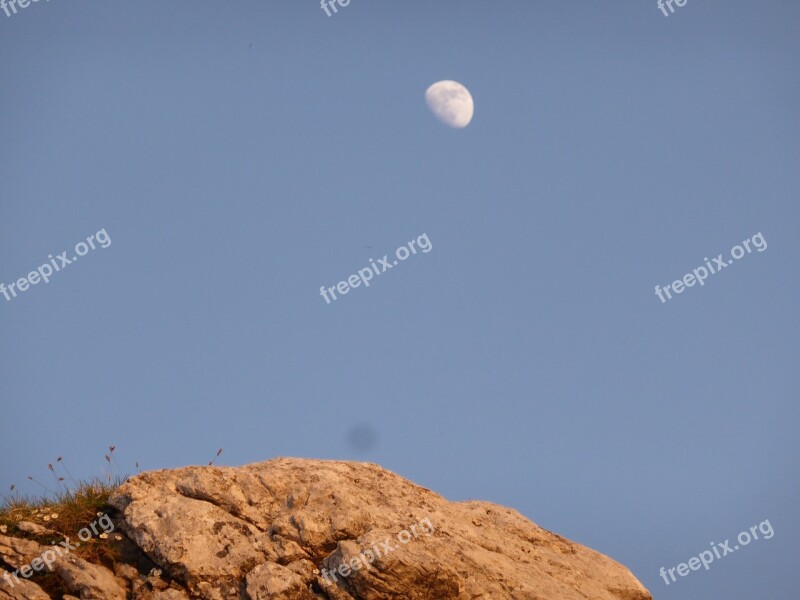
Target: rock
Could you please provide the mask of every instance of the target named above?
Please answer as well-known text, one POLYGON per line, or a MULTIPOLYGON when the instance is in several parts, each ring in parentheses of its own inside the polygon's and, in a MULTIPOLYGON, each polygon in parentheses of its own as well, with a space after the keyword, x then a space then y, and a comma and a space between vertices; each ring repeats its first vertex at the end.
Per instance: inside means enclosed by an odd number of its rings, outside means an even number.
POLYGON ((23 532, 35 535, 48 535, 61 537, 59 533, 37 524, 32 522, 26 521, 22 521, 17 523, 17 527, 23 532))
MULTIPOLYGON (((30 565, 35 559, 39 559, 48 552, 57 560, 51 564, 52 569, 70 591, 79 595, 81 600, 126 600, 126 592, 124 584, 114 576, 112 572, 103 566, 90 563, 64 550, 60 551, 64 553, 61 557, 53 546, 41 545, 33 541, 12 537, 0 536, 0 557, 6 563, 18 569, 30 565)), ((13 598, 23 598, 18 594, 35 594, 36 598, 31 595, 31 600, 40 600, 50 597, 37 585, 21 576, 15 577, 10 572, 7 577, 3 577, 0 581, 5 580, 7 588, 0 590, 0 600, 3 600, 3 594, 9 595, 13 598)), ((38 574, 33 572, 34 578, 38 574)))
POLYGON ((114 563, 114 572, 116 576, 130 582, 138 581, 140 578, 140 573, 134 566, 124 563, 114 563))
POLYGON ((159 577, 153 576, 149 576, 146 581, 149 586, 154 590, 161 591, 165 590, 169 588, 169 584, 165 581, 159 577))
POLYGON ((267 563, 256 567, 246 576, 246 589, 250 600, 315 600, 315 596, 309 591, 309 587, 303 577, 290 569, 275 563, 267 563))
POLYGON ((154 600, 189 600, 189 596, 185 591, 169 588, 162 591, 155 591, 152 596, 154 600))
POLYGON ((0 558, 7 564, 17 569, 30 564, 32 560, 40 555, 45 548, 37 542, 9 536, 0 535, 0 558))
POLYGON ((132 590, 132 600, 188 600, 189 597, 187 593, 181 589, 172 588, 167 585, 159 588, 155 588, 150 584, 144 581, 138 581, 133 583, 132 590))
POLYGON ((50 600, 49 596, 40 586, 33 582, 19 577, 19 581, 15 581, 12 576, 0 578, 0 600, 50 600))
MULTIPOLYGON (((172 488, 159 489, 159 473, 145 473, 135 478, 137 483, 117 492, 114 502, 116 506, 125 508, 125 520, 122 525, 129 537, 172 577, 183 581, 193 593, 212 598, 239 597, 238 588, 245 575, 257 565, 277 560, 279 554, 269 551, 273 545, 266 531, 229 513, 212 502, 202 499, 202 486, 207 482, 199 472, 195 482, 192 476, 180 482, 184 493, 172 488), (189 496, 195 484, 198 498, 189 496), (139 497, 140 490, 152 497, 139 497)), ((207 474, 215 481, 214 468, 207 474)), ((215 482, 224 485, 221 479, 215 482)))
MULTIPOLYGON (((346 541, 340 543, 335 551, 324 561, 322 578, 326 584, 334 582, 357 598, 371 597, 377 593, 379 597, 392 597, 401 593, 400 585, 407 585, 409 589, 424 591, 423 597, 450 599, 460 598, 460 578, 455 570, 437 560, 435 547, 425 548, 421 543, 395 547, 393 541, 389 544, 394 550, 380 557, 382 543, 377 541, 362 542, 346 541), (389 579, 385 574, 391 574, 389 579)), ((394 537, 387 531, 372 531, 369 536, 376 540, 394 537)))
MULTIPOLYGON (((651 596, 626 568, 603 555, 538 527, 515 511, 485 502, 453 503, 374 464, 294 459, 278 459, 237 468, 195 467, 139 474, 128 481, 112 497, 111 504, 123 513, 121 525, 132 540, 174 580, 185 585, 191 594, 210 600, 240 600, 244 589, 251 600, 374 600, 390 598, 452 600, 485 599, 544 600, 651 600, 651 596)), ((116 591, 102 597, 122 600, 116 591)), ((80 593, 83 600, 101 598, 80 593)), ((154 593, 182 592, 172 589, 154 593)))
POLYGON ((124 585, 119 582, 113 572, 103 566, 90 563, 72 554, 57 559, 52 568, 70 591, 79 594, 81 600, 126 600, 127 595, 124 585))

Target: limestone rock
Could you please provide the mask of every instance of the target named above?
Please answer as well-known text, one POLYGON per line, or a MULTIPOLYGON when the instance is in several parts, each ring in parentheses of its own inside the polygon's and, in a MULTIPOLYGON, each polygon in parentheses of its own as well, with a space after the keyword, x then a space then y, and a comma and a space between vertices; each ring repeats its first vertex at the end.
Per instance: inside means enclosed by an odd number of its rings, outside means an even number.
POLYGON ((96 565, 74 555, 70 554, 58 559, 53 565, 53 569, 70 591, 79 595, 81 600, 126 600, 126 590, 109 569, 100 565, 96 565))
MULTIPOLYGON (((56 598, 66 590, 86 600, 351 600, 652 600, 650 595, 626 568, 605 556, 538 527, 513 510, 485 502, 453 503, 373 464, 291 459, 279 459, 238 468, 196 467, 139 474, 120 487, 110 501, 120 513, 114 519, 130 540, 122 541, 120 560, 109 567, 90 563, 74 553, 61 555, 52 566, 63 585, 56 598)), ((0 534, 0 566, 7 571, 0 579, 0 600, 49 600, 49 596, 36 582, 39 573, 10 585, 11 571, 24 567, 52 546, 0 534)), ((78 599, 63 593, 65 600, 78 599)))
POLYGON ((132 600, 189 600, 188 594, 182 589, 173 588, 168 586, 155 588, 143 581, 135 581, 132 586, 132 600))
POLYGON ((114 566, 114 572, 117 577, 125 580, 131 583, 139 580, 140 576, 139 571, 134 566, 124 563, 116 563, 114 566))
POLYGON ((30 564, 32 560, 40 555, 44 548, 39 543, 32 541, 4 535, 0 535, 0 560, 15 568, 19 568, 30 564))
MULTIPOLYGON (((453 503, 374 464, 294 459, 279 459, 238 468, 196 467, 139 474, 124 484, 110 501, 122 514, 121 525, 131 539, 174 580, 185 585, 190 593, 209 600, 240 600, 244 589, 251 600, 380 600, 385 599, 490 600, 651 600, 651 596, 626 568, 603 555, 540 528, 515 511, 485 502, 453 503)), ((81 594, 83 600, 99 599, 81 594)))
POLYGON ((51 600, 48 595, 40 586, 33 582, 20 577, 18 582, 9 577, 8 579, 4 578, 0 578, 0 600, 51 600))
POLYGON ((154 591, 152 596, 154 600, 189 600, 189 595, 185 591, 181 590, 177 590, 173 588, 169 588, 162 591, 154 591))
POLYGON ((20 521, 16 526, 23 532, 32 534, 37 535, 42 535, 61 536, 57 532, 32 522, 26 521, 20 521))
POLYGON ((251 600, 315 600, 315 596, 309 591, 309 587, 303 577, 290 569, 275 563, 268 563, 258 566, 246 576, 247 585, 246 590, 251 600))

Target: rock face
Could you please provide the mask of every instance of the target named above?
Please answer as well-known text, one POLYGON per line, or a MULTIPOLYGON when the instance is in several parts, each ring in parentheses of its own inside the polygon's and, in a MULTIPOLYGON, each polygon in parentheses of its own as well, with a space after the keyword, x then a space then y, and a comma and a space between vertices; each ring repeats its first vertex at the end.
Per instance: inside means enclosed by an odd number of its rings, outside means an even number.
POLYGON ((627 569, 606 557, 534 525, 513 510, 483 502, 453 503, 374 464, 281 459, 239 468, 190 468, 141 474, 123 486, 111 502, 123 514, 123 526, 133 541, 174 578, 185 583, 191 594, 214 600, 240 599, 242 590, 253 600, 429 598, 433 600, 486 598, 530 600, 647 600, 651 596, 627 569))
MULTIPOLYGON (((147 575, 128 565, 113 565, 116 576, 109 569, 79 560, 59 561, 54 570, 81 599, 184 600, 194 596, 209 600, 425 600, 651 600, 651 596, 626 568, 607 557, 536 526, 513 510, 485 502, 453 503, 374 464, 292 459, 278 459, 238 468, 195 467, 139 474, 122 486, 112 498, 118 527, 159 567, 147 575)), ((39 549, 0 538, 0 557, 8 564, 21 563, 39 549)), ((38 588, 15 589, 13 594, 0 587, 0 597, 47 599, 38 588)))
MULTIPOLYGON (((126 600, 126 589, 110 570, 100 565, 94 565, 76 556, 68 554, 61 556, 54 552, 51 546, 41 545, 33 541, 0 535, 0 558, 11 567, 24 568, 30 573, 31 569, 30 565, 38 566, 38 570, 42 569, 42 557, 46 553, 54 559, 47 570, 55 572, 68 590, 80 594, 80 600, 126 600)), ((25 579, 25 575, 18 576, 16 571, 12 574, 6 570, 0 582, 0 600, 49 600, 50 596, 34 582, 25 579)))

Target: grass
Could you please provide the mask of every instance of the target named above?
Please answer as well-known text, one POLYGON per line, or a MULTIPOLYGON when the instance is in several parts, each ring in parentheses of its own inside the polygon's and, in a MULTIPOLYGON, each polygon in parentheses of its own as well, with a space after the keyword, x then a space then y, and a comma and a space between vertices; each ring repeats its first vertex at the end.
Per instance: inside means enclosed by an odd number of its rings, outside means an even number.
MULTIPOLYGON (((60 456, 55 464, 67 473, 67 477, 59 477, 52 464, 47 467, 53 474, 56 489, 52 490, 32 477, 27 477, 45 490, 45 494, 38 496, 22 496, 11 486, 10 495, 4 495, 0 505, 0 534, 34 541, 44 546, 59 544, 69 538, 72 545, 78 540, 80 531, 84 529, 91 535, 70 553, 93 563, 112 567, 114 562, 122 561, 126 541, 123 535, 115 529, 107 532, 109 518, 114 521, 115 509, 109 505, 109 497, 127 480, 127 476, 115 475, 111 471, 102 479, 77 481, 70 475, 60 456), (32 523, 48 530, 38 533, 33 533, 20 527, 23 523, 32 523), (97 533, 90 530, 93 523, 97 533), (65 484, 68 479, 71 485, 65 484)), ((58 578, 52 573, 43 570, 35 573, 31 578, 53 597, 58 597, 67 592, 58 578)), ((109 465, 116 464, 113 454, 114 445, 106 459, 109 465)))
MULTIPOLYGON (((54 498, 43 497, 35 498, 16 496, 8 499, 0 507, 0 533, 26 539, 32 540, 44 545, 57 544, 68 537, 72 540, 77 539, 79 532, 112 510, 108 502, 109 498, 124 480, 117 480, 110 483, 96 481, 80 483, 75 490, 60 493, 54 498), (19 525, 23 522, 33 523, 48 529, 51 533, 35 534, 22 530, 19 525)), ((92 562, 105 562, 116 559, 113 545, 106 542, 115 540, 113 531, 102 539, 93 533, 91 538, 74 551, 75 554, 92 562)), ((103 529, 96 525, 97 530, 102 533, 103 529)))
MULTIPOLYGON (((22 496, 11 486, 9 495, 0 494, 0 534, 34 541, 44 546, 59 544, 68 538, 74 546, 82 529, 89 530, 92 536, 80 540, 80 545, 70 553, 94 564, 100 564, 112 570, 115 563, 132 564, 142 574, 157 566, 118 529, 119 520, 116 511, 109 503, 110 496, 128 479, 128 475, 122 475, 114 454, 116 447, 112 445, 104 457, 109 469, 102 478, 78 481, 74 479, 60 456, 48 468, 52 475, 54 490, 30 476, 27 478, 45 491, 42 496, 22 496), (19 526, 27 522, 46 528, 46 532, 32 533, 19 526), (106 531, 109 517, 114 525, 114 530, 106 531), (95 523, 96 535, 89 527, 95 523)), ((53 598, 60 598, 69 592, 54 573, 45 570, 34 573, 31 578, 53 598)), ((0 559, 0 577, 5 570, 14 571, 0 559)), ((213 465, 222 452, 221 447, 208 464, 213 465)))

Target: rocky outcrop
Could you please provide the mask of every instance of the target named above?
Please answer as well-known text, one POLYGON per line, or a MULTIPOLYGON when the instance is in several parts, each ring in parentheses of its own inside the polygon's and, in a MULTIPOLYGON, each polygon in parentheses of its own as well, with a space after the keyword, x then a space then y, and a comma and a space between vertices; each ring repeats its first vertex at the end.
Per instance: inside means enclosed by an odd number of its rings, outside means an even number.
POLYGON ((74 555, 67 555, 54 562, 53 569, 71 592, 79 594, 81 600, 126 600, 126 589, 110 570, 100 565, 94 565, 74 555))
MULTIPOLYGON (((81 600, 187 600, 189 596, 213 600, 352 600, 412 599, 447 600, 651 600, 651 596, 626 568, 603 555, 540 528, 511 509, 484 502, 455 503, 373 464, 293 459, 279 459, 238 468, 196 467, 139 474, 123 485, 111 499, 118 527, 158 568, 146 574, 129 565, 114 565, 114 572, 85 561, 60 559, 53 568, 81 600)), ((12 567, 38 549, 0 537, 0 559, 12 567)), ((23 595, 20 589, 12 598, 44 600, 33 587, 23 595)))
POLYGON ((0 560, 15 568, 20 568, 31 563, 33 559, 40 555, 42 551, 42 546, 34 541, 4 535, 0 535, 0 560))
POLYGON ((5 572, 0 583, 0 600, 5 600, 6 596, 10 598, 37 600, 47 599, 51 597, 35 583, 26 578, 36 571, 56 573, 67 590, 80 595, 80 600, 126 600, 126 592, 124 584, 106 567, 92 564, 74 555, 66 553, 62 556, 55 552, 52 546, 48 546, 29 540, 0 535, 0 560, 11 567, 17 568, 12 572, 5 572), (41 558, 46 555, 53 558, 47 565, 41 558))

